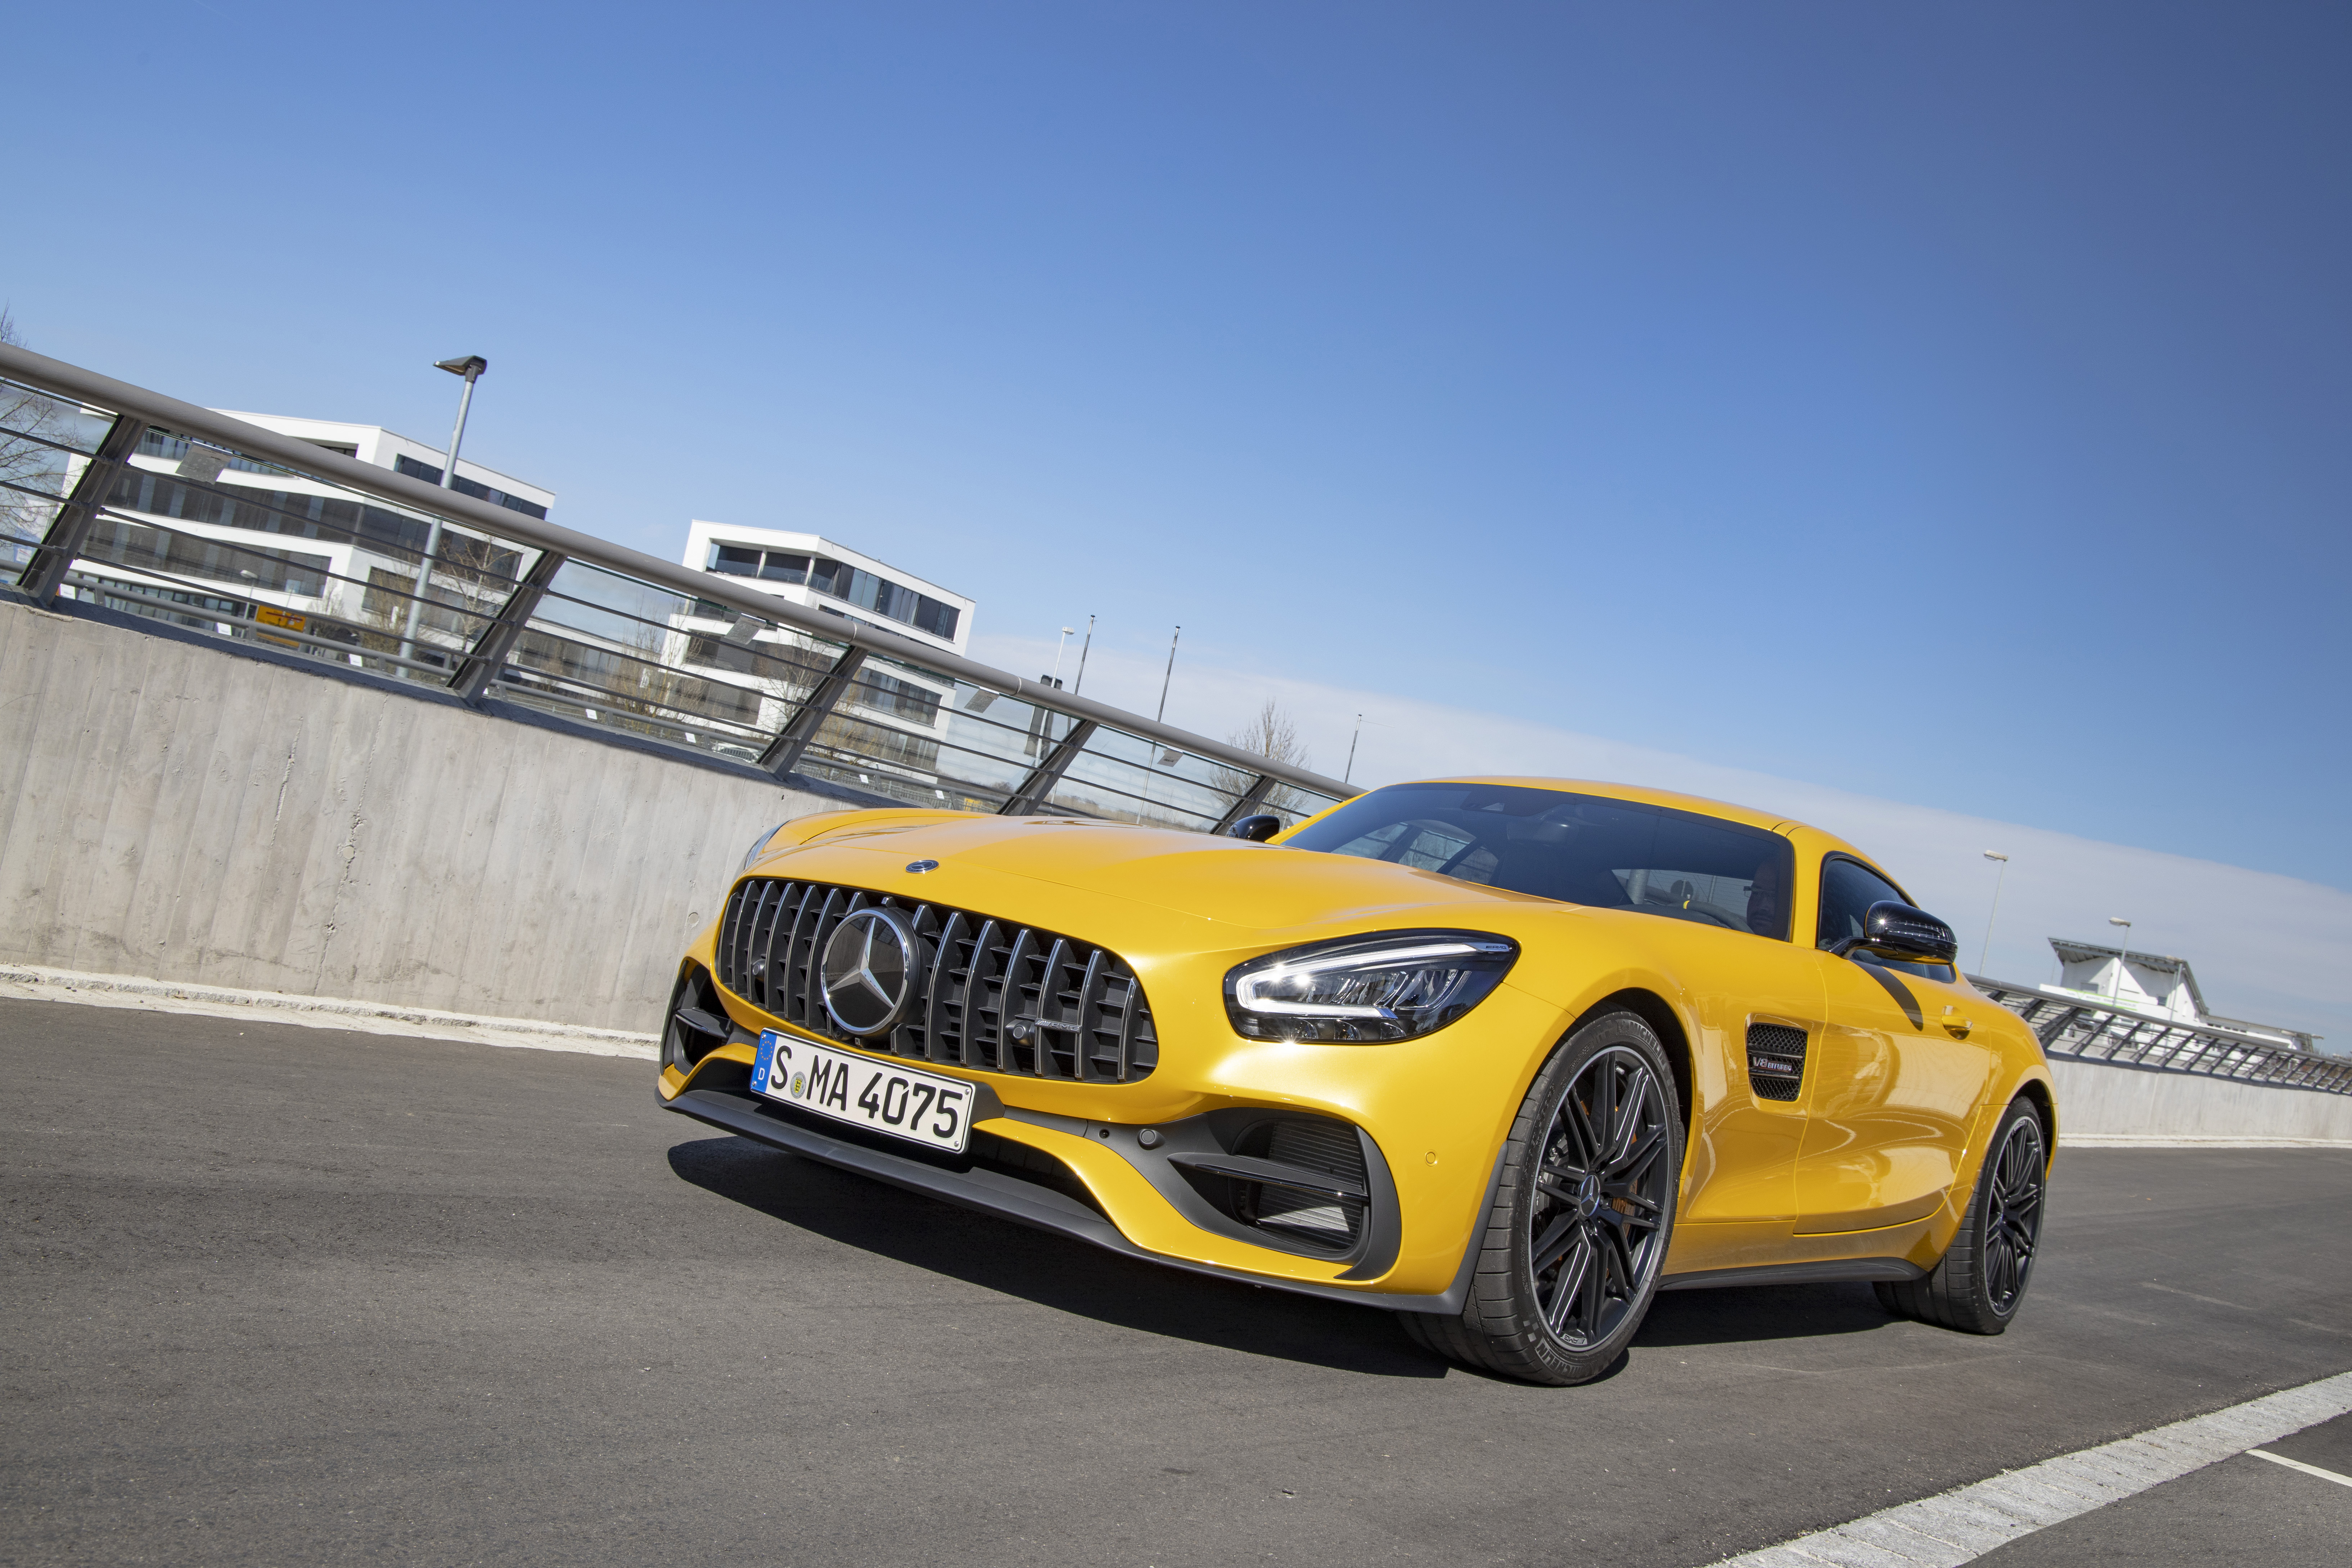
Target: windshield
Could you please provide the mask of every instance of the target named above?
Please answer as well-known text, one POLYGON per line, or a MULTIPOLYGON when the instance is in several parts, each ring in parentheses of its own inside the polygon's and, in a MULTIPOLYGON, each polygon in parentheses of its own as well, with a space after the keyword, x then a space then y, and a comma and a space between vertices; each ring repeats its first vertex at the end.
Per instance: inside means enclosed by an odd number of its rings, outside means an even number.
POLYGON ((1286 847, 1377 859, 1439 873, 1460 880, 1581 905, 1623 909, 1787 940, 1789 921, 1787 891, 1793 880, 1793 846, 1778 834, 1690 812, 1567 792, 1520 786, 1440 784, 1393 786, 1370 792, 1286 840, 1286 847))

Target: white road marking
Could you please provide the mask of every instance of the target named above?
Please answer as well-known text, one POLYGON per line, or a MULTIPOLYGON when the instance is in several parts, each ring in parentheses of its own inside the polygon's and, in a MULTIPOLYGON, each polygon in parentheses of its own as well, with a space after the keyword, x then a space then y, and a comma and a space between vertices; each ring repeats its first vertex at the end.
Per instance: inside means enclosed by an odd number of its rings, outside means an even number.
MULTIPOLYGON (((2014 1540, 2171 1480, 2313 1425, 2352 1412, 2352 1373, 2347 1373, 2020 1469, 1723 1562, 1727 1568, 1953 1568, 2014 1540)), ((2264 1458, 2352 1484, 2352 1480, 2266 1453, 2264 1458)))
POLYGON ((2249 1456, 2260 1458, 2347 1487, 2352 1489, 2352 1478, 2256 1447, 2246 1450, 2249 1456))

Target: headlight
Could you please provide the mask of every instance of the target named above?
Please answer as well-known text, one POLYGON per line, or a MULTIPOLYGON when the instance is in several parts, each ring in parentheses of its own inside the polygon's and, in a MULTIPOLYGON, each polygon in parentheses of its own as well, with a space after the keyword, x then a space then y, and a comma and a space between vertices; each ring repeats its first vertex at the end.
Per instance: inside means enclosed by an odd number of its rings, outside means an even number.
POLYGON ((772 839, 781 831, 783 825, 780 823, 761 835, 748 849, 738 868, 738 875, 749 868, 772 839))
POLYGON ((1249 1038, 1328 1041, 1385 1041, 1418 1037, 1461 1019, 1498 984, 1517 956, 1517 943, 1506 938, 1475 931, 1425 930, 1385 932, 1304 947, 1255 959, 1231 970, 1224 981, 1227 1011, 1236 1032, 1249 1038))

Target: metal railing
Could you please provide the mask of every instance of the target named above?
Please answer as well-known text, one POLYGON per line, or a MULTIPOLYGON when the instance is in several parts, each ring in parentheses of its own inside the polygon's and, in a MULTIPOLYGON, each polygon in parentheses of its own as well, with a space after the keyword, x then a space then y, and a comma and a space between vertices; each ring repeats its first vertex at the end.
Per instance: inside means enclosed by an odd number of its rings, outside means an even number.
POLYGON ((893 802, 1007 815, 1070 814, 1214 832, 1261 811, 1294 822, 1356 792, 1345 784, 988 667, 898 635, 572 531, 13 346, 0 345, 0 582, 42 607, 68 599, 444 690, 488 712, 511 703, 609 732, 893 802))
POLYGON ((2352 1062, 2295 1048, 2232 1031, 2153 1018, 2088 1000, 2060 995, 2036 988, 1970 976, 1972 983, 1989 997, 2018 1014, 2034 1032, 2048 1055, 2352 1095, 2352 1062))

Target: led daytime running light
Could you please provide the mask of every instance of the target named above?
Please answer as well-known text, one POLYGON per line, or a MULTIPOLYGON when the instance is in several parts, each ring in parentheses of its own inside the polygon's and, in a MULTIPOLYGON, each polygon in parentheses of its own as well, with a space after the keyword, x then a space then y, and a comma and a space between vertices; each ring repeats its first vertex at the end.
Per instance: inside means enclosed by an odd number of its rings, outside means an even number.
POLYGON ((1393 1022, 1398 1016, 1386 1006, 1291 1002, 1260 994, 1265 987, 1292 979, 1335 971, 1360 971, 1395 967, 1442 958, 1510 952, 1508 944, 1447 942, 1339 956, 1282 965, 1242 976, 1234 984, 1234 1004, 1253 1013, 1318 1017, 1364 1017, 1393 1022))
POLYGON ((1236 966, 1227 973, 1223 989, 1228 1017, 1236 1034, 1245 1038, 1292 1042, 1373 1043, 1417 1038, 1436 1032, 1465 1017, 1494 991, 1519 955, 1511 939, 1479 931, 1434 929, 1365 932, 1266 955, 1236 966))

